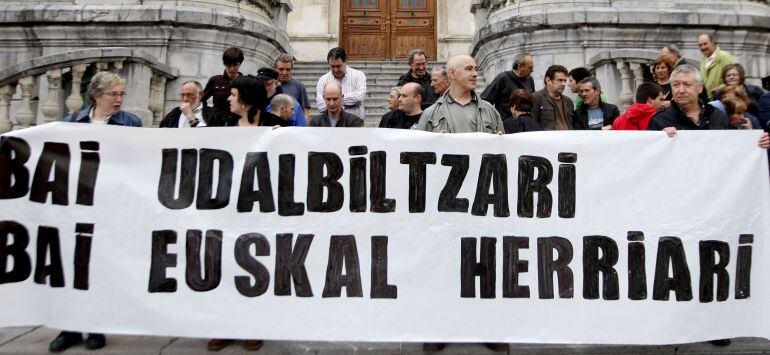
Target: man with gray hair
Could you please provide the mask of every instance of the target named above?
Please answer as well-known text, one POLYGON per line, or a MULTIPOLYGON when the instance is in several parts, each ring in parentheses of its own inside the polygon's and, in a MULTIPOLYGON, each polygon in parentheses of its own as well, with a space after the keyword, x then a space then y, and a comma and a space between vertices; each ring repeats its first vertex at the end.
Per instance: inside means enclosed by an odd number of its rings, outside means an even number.
POLYGON ((600 83, 595 77, 588 77, 581 80, 578 84, 578 93, 582 100, 575 112, 575 122, 579 129, 602 130, 610 130, 614 121, 620 114, 617 106, 606 102, 601 98, 602 94, 600 83))
POLYGON ((688 63, 675 68, 670 77, 670 82, 672 87, 673 103, 670 107, 658 113, 653 117, 648 126, 648 130, 666 130, 672 135, 670 128, 674 128, 673 132, 683 129, 729 129, 729 122, 726 114, 710 105, 701 105, 699 95, 703 88, 703 80, 699 70, 688 63))
POLYGON ((679 47, 674 44, 670 44, 661 48, 660 54, 669 57, 676 64, 673 66, 677 67, 684 64, 688 64, 686 60, 682 56, 679 47))
POLYGON ((534 66, 533 57, 525 52, 517 54, 514 58, 511 71, 506 71, 496 76, 493 81, 489 84, 481 94, 481 98, 493 104, 503 120, 510 119, 512 115, 509 102, 511 94, 515 89, 524 89, 534 93, 534 81, 531 76, 534 66))
POLYGON ((223 123, 217 110, 212 107, 206 106, 202 99, 204 94, 202 85, 198 82, 193 80, 188 80, 183 83, 180 89, 180 106, 173 109, 164 117, 160 123, 160 128, 183 128, 213 126, 221 126, 223 123))
POLYGON ((427 54, 423 49, 417 48, 410 51, 407 56, 407 63, 411 69, 408 71, 399 78, 397 86, 401 87, 407 83, 416 83, 421 85, 425 91, 424 102, 435 102, 437 96, 430 87, 431 80, 431 76, 427 75, 427 54))
POLYGON ((450 85, 448 92, 438 99, 435 104, 424 111, 415 129, 432 132, 459 133, 477 132, 500 133, 504 131, 504 126, 499 114, 491 104, 479 98, 475 92, 477 80, 477 67, 474 59, 467 55, 456 55, 451 58, 447 64, 447 72, 449 77, 450 85))

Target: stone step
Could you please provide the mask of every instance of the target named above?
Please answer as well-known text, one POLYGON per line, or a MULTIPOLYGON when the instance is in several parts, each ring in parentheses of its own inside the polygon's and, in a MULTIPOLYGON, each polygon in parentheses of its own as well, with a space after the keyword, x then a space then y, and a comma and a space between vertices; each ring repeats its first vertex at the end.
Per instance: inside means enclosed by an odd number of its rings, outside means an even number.
MULTIPOLYGON (((362 62, 356 61, 351 61, 347 63, 352 67, 363 71, 367 77, 367 93, 365 98, 366 116, 366 126, 377 126, 382 115, 387 112, 386 106, 389 92, 392 87, 396 86, 399 77, 408 70, 407 64, 401 61, 387 61, 383 62, 369 61, 362 62)), ((328 63, 324 62, 296 62, 294 66, 293 77, 303 83, 307 90, 309 100, 315 107, 315 89, 318 79, 329 71, 328 63)), ((477 93, 481 93, 486 86, 486 80, 480 75, 478 79, 477 93)), ((444 63, 428 62, 428 68, 444 63)), ((315 114, 315 109, 311 110, 315 114)))

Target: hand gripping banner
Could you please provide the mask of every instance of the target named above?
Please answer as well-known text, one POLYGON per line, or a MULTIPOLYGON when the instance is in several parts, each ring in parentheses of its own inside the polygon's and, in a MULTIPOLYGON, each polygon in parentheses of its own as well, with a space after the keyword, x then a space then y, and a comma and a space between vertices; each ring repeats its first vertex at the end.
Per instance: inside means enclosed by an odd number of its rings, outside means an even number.
POLYGON ((404 341, 667 344, 744 336, 768 337, 770 251, 764 249, 770 227, 770 187, 766 152, 756 146, 759 131, 680 132, 672 139, 662 132, 540 132, 501 136, 482 134, 435 134, 405 130, 300 128, 216 128, 173 130, 56 123, 3 134, 0 150, 0 326, 39 325, 78 331, 199 337, 350 341, 404 341))

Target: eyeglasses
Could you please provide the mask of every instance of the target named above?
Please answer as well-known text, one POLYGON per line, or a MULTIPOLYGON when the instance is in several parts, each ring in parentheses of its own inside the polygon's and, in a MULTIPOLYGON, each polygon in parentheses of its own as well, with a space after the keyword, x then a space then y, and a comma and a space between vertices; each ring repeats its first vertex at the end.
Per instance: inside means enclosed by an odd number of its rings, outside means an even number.
POLYGON ((107 92, 102 94, 112 98, 119 97, 124 97, 126 96, 126 92, 107 92))

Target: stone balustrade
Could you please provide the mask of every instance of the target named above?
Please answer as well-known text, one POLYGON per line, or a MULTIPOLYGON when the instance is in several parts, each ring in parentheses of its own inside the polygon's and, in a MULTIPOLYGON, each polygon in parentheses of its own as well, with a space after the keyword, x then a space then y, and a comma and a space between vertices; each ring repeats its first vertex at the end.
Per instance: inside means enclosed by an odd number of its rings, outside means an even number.
MULTIPOLYGON (((636 89, 644 82, 652 79, 651 68, 655 59, 659 56, 659 52, 652 50, 627 50, 603 51, 589 58, 586 66, 602 84, 602 90, 609 102, 616 103, 622 111, 632 104, 636 89)), ((688 63, 699 65, 699 61, 691 58, 686 58, 688 63)))
POLYGON ((0 134, 15 129, 26 128, 39 123, 51 122, 80 111, 85 106, 84 97, 80 94, 84 90, 83 79, 85 74, 108 70, 118 73, 125 79, 127 96, 123 105, 124 110, 138 115, 146 126, 157 125, 163 116, 166 81, 178 77, 177 70, 160 63, 156 59, 141 51, 127 48, 102 48, 66 52, 37 58, 0 70, 0 134), (65 98, 62 84, 66 76, 70 94, 65 98))

